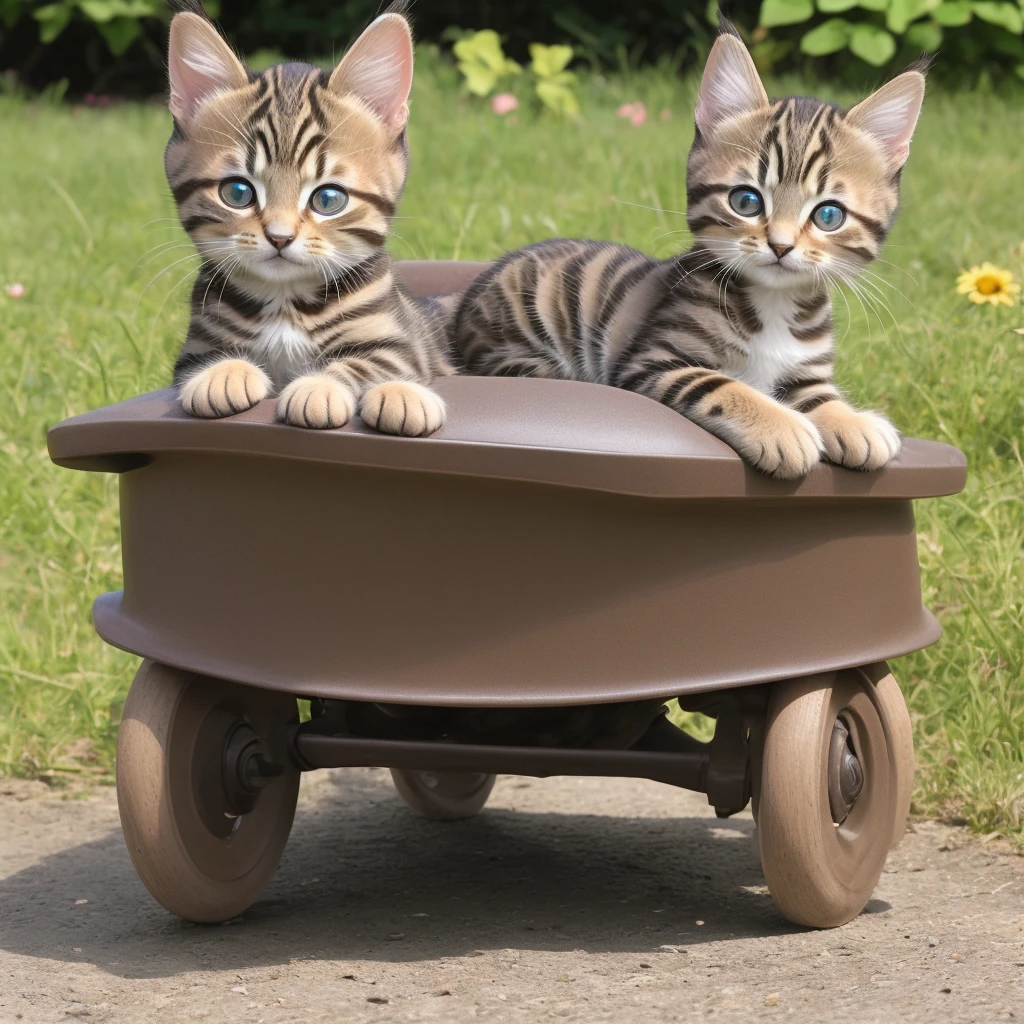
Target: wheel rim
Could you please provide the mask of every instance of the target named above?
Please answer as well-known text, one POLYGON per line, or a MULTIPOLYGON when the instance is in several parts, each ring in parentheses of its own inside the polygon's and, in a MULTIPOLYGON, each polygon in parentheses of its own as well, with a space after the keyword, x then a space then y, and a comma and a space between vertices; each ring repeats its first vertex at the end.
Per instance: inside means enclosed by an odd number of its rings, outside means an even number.
POLYGON ((820 820, 827 848, 831 848, 836 868, 852 887, 859 887, 863 878, 874 873, 877 859, 879 871, 890 844, 895 803, 894 772, 884 726, 871 695, 849 677, 837 680, 827 707, 826 720, 833 723, 832 729, 823 729, 824 748, 822 754, 824 798, 821 802, 820 820), (860 782, 848 807, 842 796, 843 783, 841 771, 835 785, 831 784, 834 736, 839 722, 847 734, 843 743, 860 771, 860 782), (832 806, 833 789, 841 801, 838 809, 832 806))
POLYGON ((828 776, 828 786, 829 802, 833 822, 838 825, 842 824, 848 816, 863 788, 864 778, 863 769, 855 751, 850 727, 841 713, 833 725, 829 751, 828 776))
POLYGON ((229 882, 244 876, 256 867, 281 828, 282 816, 294 802, 299 773, 288 763, 280 729, 288 720, 281 715, 285 705, 278 695, 258 693, 217 680, 198 678, 181 695, 170 728, 168 749, 170 804, 178 834, 189 858, 201 873, 216 881, 229 882), (247 793, 248 802, 239 801, 239 786, 225 785, 225 762, 232 739, 237 740, 241 731, 246 729, 259 752, 282 770, 253 793, 247 793))

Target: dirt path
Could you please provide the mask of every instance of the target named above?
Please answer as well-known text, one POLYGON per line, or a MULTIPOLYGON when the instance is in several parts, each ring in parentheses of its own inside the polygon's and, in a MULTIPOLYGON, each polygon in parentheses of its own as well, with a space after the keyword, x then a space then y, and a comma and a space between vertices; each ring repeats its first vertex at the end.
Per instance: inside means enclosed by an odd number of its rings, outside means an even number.
POLYGON ((918 826, 891 859, 867 913, 844 928, 826 933, 795 930, 779 918, 763 885, 750 816, 718 822, 699 796, 636 780, 501 778, 487 810, 473 822, 444 825, 418 820, 398 801, 385 771, 351 771, 309 777, 284 862, 262 901, 235 923, 216 927, 188 926, 164 913, 142 890, 123 846, 112 792, 76 801, 36 795, 41 786, 0 780, 0 1022, 155 1022, 189 1020, 252 1022, 534 1021, 551 1017, 571 1021, 874 1021, 978 1022, 1024 1018, 1024 860, 938 825, 918 826))

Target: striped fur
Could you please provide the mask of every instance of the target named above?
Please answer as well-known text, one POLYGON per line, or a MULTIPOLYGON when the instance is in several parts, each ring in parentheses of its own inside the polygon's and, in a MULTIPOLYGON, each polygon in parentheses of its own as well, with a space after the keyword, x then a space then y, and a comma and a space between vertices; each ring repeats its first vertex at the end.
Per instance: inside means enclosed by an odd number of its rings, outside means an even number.
POLYGON ((551 240, 508 254, 485 272, 463 296, 454 327, 455 345, 469 374, 573 378, 625 388, 665 403, 726 441, 760 471, 786 480, 803 476, 822 457, 851 468, 875 470, 900 451, 900 434, 882 415, 851 409, 833 383, 833 342, 830 285, 859 273, 878 254, 897 212, 900 173, 923 96, 924 75, 909 70, 849 112, 815 100, 793 97, 770 103, 747 52, 736 36, 720 35, 706 67, 696 113, 697 131, 688 164, 688 224, 695 238, 692 249, 662 262, 623 246, 591 241, 551 240), (756 190, 764 208, 755 215, 740 215, 729 202, 736 189, 756 190), (812 218, 825 202, 842 208, 846 217, 838 229, 825 231, 812 218))
POLYGON ((412 299, 398 285, 384 244, 405 183, 408 161, 405 127, 413 60, 408 22, 396 12, 383 15, 366 30, 331 75, 305 64, 286 63, 259 74, 247 72, 207 20, 187 11, 172 21, 170 50, 171 108, 176 124, 165 154, 167 175, 181 220, 202 260, 193 290, 188 335, 173 372, 185 410, 194 415, 212 417, 236 414, 268 396, 278 395, 278 418, 299 427, 328 428, 343 425, 358 410, 366 423, 390 434, 428 434, 444 422, 444 404, 425 384, 451 371, 442 314, 433 304, 412 299), (334 185, 347 205, 327 213, 314 208, 317 189, 334 185), (245 209, 230 205, 221 188, 234 179, 247 186, 254 201, 245 209))

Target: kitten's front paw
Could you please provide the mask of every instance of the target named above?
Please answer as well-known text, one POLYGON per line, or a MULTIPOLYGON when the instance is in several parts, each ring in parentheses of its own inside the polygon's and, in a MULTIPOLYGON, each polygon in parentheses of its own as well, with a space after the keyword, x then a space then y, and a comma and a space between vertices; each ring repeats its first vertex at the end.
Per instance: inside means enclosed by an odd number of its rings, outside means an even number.
POLYGON ((425 386, 412 382, 389 382, 370 389, 363 397, 360 408, 361 418, 370 426, 384 433, 405 436, 424 436, 432 433, 441 427, 445 420, 446 410, 441 398, 425 386))
POLYGON ((820 406, 809 414, 819 430, 825 449, 826 456, 829 461, 847 468, 869 471, 883 467, 899 454, 902 442, 899 432, 888 420, 878 414, 870 412, 859 412, 837 400, 820 406))
POLYGON ((262 369, 243 359, 234 358, 222 360, 195 373, 182 384, 180 391, 181 404, 186 412, 196 417, 215 418, 233 415, 247 410, 268 396, 272 385, 270 379, 262 369))
POLYGON ((328 429, 340 427, 350 420, 355 411, 355 399, 351 392, 336 379, 326 374, 299 377, 284 389, 278 400, 277 413, 279 419, 292 425, 313 429, 328 429))
POLYGON ((816 427, 806 416, 780 406, 770 406, 762 412, 757 421, 746 430, 742 444, 737 446, 739 451, 755 468, 769 476, 783 480, 801 479, 821 460, 822 443, 816 427))

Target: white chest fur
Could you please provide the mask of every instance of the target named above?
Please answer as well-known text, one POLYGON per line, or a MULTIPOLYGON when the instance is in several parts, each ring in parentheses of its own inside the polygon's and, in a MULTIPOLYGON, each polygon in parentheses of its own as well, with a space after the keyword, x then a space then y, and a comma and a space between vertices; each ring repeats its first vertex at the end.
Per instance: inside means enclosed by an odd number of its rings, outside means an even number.
POLYGON ((249 344, 252 357, 270 374, 278 390, 297 376, 307 372, 318 351, 317 346, 302 325, 287 300, 272 301, 263 309, 258 326, 258 336, 249 344))
POLYGON ((812 342, 797 340, 792 333, 792 325, 797 314, 795 299, 784 291, 760 289, 752 293, 752 298, 763 326, 761 331, 750 339, 747 358, 736 378, 769 395, 787 378, 797 366, 832 349, 831 335, 812 342))

